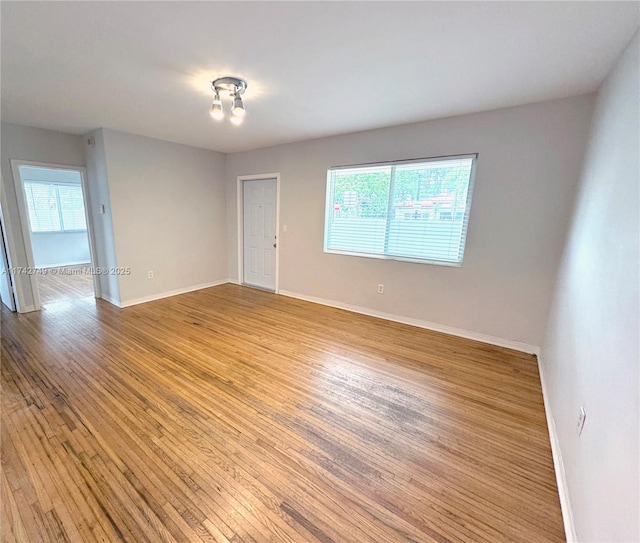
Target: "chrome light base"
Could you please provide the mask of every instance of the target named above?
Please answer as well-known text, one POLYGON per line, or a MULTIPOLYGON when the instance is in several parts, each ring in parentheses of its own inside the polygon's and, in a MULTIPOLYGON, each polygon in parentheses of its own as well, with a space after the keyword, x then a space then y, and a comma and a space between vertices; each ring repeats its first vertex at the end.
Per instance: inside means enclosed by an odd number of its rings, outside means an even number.
POLYGON ((233 95, 236 94, 242 95, 245 91, 247 87, 247 82, 244 80, 239 78, 227 76, 216 79, 212 81, 212 90, 217 93, 218 92, 223 91, 233 95))

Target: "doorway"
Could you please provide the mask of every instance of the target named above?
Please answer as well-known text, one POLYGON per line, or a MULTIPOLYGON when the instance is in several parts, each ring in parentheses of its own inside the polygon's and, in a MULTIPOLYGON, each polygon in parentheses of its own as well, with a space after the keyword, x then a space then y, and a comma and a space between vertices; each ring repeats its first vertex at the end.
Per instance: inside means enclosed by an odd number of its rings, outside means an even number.
POLYGON ((95 260, 87 191, 85 170, 82 168, 11 160, 22 230, 33 294, 35 310, 62 302, 73 303, 79 300, 91 300, 99 296, 97 278, 93 272, 95 260))
POLYGON ((277 292, 278 274, 278 201, 279 175, 254 176, 239 178, 239 188, 241 220, 239 252, 240 266, 240 283, 270 291, 277 292))

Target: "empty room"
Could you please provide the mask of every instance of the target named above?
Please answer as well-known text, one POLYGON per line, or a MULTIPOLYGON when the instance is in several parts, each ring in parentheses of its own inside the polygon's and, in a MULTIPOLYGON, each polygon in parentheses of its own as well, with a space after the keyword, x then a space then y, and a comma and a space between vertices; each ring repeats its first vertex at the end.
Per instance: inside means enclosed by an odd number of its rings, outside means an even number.
POLYGON ((378 543, 640 543, 640 3, 623 1, 525 2, 212 2, 26 2, 1 0, 0 264, 1 406, 0 538, 3 542, 378 543))

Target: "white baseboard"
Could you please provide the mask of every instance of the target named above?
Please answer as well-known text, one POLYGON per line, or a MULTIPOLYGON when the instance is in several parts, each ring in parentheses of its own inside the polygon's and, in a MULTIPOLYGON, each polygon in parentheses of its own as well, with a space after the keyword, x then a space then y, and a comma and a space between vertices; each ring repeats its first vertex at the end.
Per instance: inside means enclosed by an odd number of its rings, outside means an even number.
POLYGON ((346 304, 332 300, 310 296, 285 290, 279 290, 278 294, 349 311, 426 329, 444 333, 493 345, 503 347, 530 354, 539 354, 539 347, 520 342, 500 338, 418 319, 381 312, 363 307, 346 304))
POLYGON ((222 280, 216 281, 173 290, 125 301, 115 304, 122 308, 157 300, 199 290, 216 286, 227 283, 229 279, 224 279, 222 280))
POLYGON ((100 298, 103 299, 108 302, 117 307, 121 307, 120 302, 120 301, 110 297, 108 295, 102 294, 101 294, 100 298))
POLYGON ((36 311, 35 305, 29 305, 21 307, 20 307, 17 312, 21 313, 25 313, 32 312, 36 311))
POLYGON ((539 354, 538 357, 538 365, 546 417, 549 433, 554 466, 565 532, 567 543, 576 543, 578 541, 574 523, 564 465, 555 421, 551 409, 549 394, 547 389, 543 363, 539 354))
MULTIPOLYGON (((286 290, 280 290, 276 293, 286 296, 366 315, 456 336, 535 355, 539 355, 539 347, 524 343, 470 331, 413 318, 396 315, 322 298, 310 296, 286 290)), ((122 308, 160 299, 216 286, 227 283, 239 284, 237 280, 228 278, 219 281, 197 285, 121 302, 103 296, 104 299, 117 306, 122 308)))

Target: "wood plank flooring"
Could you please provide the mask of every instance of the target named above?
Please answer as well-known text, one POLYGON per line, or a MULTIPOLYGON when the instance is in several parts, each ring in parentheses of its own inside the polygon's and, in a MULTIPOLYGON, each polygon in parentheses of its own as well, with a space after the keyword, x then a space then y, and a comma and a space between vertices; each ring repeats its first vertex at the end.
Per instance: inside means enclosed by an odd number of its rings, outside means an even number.
POLYGON ((94 296, 93 276, 89 273, 90 268, 90 264, 85 265, 67 266, 62 267, 42 268, 37 277, 40 300, 42 305, 63 301, 68 302, 79 298, 92 297, 94 296))
POLYGON ((86 297, 73 304, 51 304, 38 314, 2 313, 2 542, 9 542, 275 542, 334 543, 461 542, 561 542, 564 538, 537 368, 533 356, 233 285, 225 285, 123 309, 86 297))

